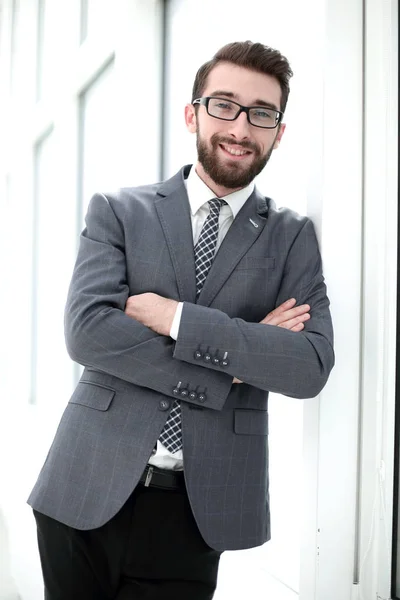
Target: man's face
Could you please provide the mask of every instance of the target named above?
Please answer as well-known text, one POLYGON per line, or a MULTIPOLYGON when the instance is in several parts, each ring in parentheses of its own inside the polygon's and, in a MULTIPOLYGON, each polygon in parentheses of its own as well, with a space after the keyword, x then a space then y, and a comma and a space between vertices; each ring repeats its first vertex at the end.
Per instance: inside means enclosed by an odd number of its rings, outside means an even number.
MULTIPOLYGON (((284 124, 274 129, 265 129, 253 126, 247 121, 247 115, 243 112, 233 121, 226 121, 209 116, 205 106, 198 106, 196 115, 193 105, 187 105, 185 114, 188 130, 197 133, 198 163, 195 170, 210 188, 220 196, 246 186, 262 171, 269 159, 274 148, 278 146, 285 128, 284 124)), ((265 104, 280 110, 281 91, 279 82, 273 77, 228 63, 221 63, 210 72, 202 97, 215 96, 232 100, 244 106, 259 106, 265 104)))

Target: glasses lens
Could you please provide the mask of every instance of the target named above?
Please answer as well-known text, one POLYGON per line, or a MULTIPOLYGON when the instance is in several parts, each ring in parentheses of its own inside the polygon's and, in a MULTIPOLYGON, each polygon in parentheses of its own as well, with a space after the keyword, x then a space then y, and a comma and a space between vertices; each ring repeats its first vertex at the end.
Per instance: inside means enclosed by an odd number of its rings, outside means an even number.
POLYGON ((237 104, 228 100, 217 98, 210 98, 208 106, 208 110, 209 114, 215 117, 228 120, 234 120, 239 112, 240 108, 237 104))
POLYGON ((249 114, 250 122, 256 126, 270 128, 274 128, 278 124, 279 118, 279 113, 275 110, 263 107, 257 107, 250 109, 249 114))

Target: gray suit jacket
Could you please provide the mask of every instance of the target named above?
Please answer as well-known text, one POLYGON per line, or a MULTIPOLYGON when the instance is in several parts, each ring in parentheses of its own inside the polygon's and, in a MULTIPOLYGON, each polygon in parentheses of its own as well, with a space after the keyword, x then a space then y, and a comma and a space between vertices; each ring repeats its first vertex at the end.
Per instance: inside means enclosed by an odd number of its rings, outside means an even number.
POLYGON ((77 529, 97 528, 114 516, 135 488, 168 416, 176 385, 197 393, 182 400, 182 420, 185 480, 194 516, 206 543, 219 550, 255 547, 270 538, 268 479, 268 394, 269 390, 297 398, 310 398, 321 392, 334 362, 332 326, 317 241, 311 221, 287 209, 276 209, 273 201, 254 191, 233 222, 217 254, 197 303, 195 299, 195 267, 189 205, 183 180, 187 167, 164 183, 120 190, 116 195, 95 195, 90 204, 67 302, 65 324, 67 348, 72 359, 86 367, 67 406, 48 455, 28 502, 37 510, 77 529), (184 302, 178 341, 159 335, 123 314, 128 295, 152 292, 184 302), (258 323, 269 311, 290 297, 311 305, 311 318, 300 333, 258 323), (231 385, 234 375, 245 383, 231 385), (200 402, 198 392, 204 392, 206 399, 200 402))

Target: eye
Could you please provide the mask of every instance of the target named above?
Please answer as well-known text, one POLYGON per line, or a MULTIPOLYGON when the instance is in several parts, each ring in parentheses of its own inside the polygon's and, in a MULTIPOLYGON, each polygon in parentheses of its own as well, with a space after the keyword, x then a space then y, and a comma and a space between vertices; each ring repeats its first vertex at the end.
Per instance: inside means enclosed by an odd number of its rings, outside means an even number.
POLYGON ((216 102, 214 106, 219 109, 222 110, 228 111, 233 109, 233 105, 232 104, 228 102, 227 102, 220 101, 216 102))
POLYGON ((275 115, 274 111, 270 111, 265 109, 258 108, 253 110, 253 113, 255 117, 262 119, 274 119, 275 115))

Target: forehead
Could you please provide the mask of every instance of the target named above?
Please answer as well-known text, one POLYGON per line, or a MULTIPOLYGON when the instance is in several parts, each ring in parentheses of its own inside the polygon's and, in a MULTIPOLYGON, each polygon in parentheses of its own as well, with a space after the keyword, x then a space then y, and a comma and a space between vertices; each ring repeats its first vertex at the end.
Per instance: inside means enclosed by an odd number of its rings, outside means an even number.
POLYGON ((205 88, 202 93, 203 96, 213 95, 217 92, 224 91, 235 94, 235 100, 244 105, 251 105, 256 103, 261 100, 267 103, 271 103, 280 108, 281 98, 281 90, 280 85, 277 79, 269 75, 255 71, 229 63, 220 63, 210 71, 207 79, 205 88))

